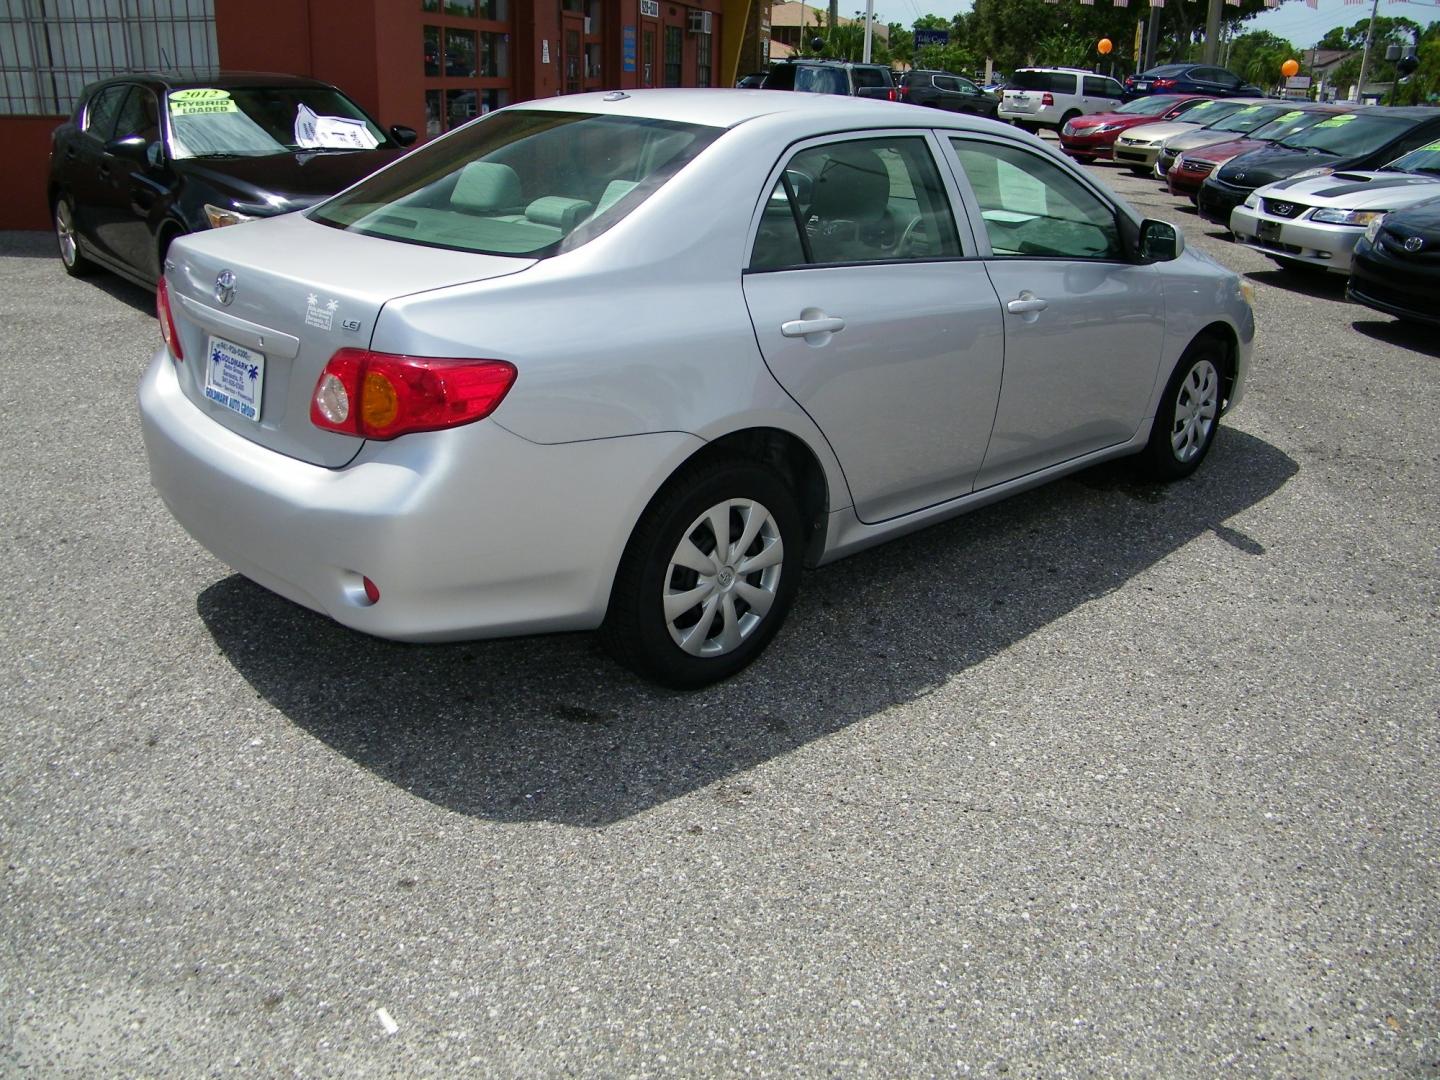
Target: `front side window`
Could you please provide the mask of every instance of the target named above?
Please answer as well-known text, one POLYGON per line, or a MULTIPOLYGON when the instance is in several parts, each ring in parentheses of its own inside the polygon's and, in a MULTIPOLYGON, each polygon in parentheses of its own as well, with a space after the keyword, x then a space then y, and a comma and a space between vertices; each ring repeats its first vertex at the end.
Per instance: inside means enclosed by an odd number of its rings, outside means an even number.
POLYGON ((105 88, 93 97, 86 111, 84 129, 88 133, 104 141, 108 141, 114 129, 115 120, 129 87, 124 84, 105 88))
POLYGON ((119 139, 140 136, 148 143, 156 141, 160 138, 157 107, 155 96, 148 88, 137 86, 132 88, 118 114, 115 122, 114 137, 119 139))
POLYGON ((769 196, 751 255, 749 270, 773 270, 815 264, 844 264, 953 257, 962 255, 957 229, 935 162, 923 138, 911 135, 830 143, 796 152, 769 196))
POLYGON ((952 145, 975 196, 995 256, 1027 256, 1053 258, 1115 260, 1124 257, 1114 210, 1058 165, 1020 148, 953 138, 952 145))
POLYGON ((662 121, 564 112, 516 110, 501 113, 410 154, 396 165, 308 212, 313 220, 334 228, 419 245, 490 254, 545 257, 576 248, 625 216, 721 134, 722 129, 662 121))

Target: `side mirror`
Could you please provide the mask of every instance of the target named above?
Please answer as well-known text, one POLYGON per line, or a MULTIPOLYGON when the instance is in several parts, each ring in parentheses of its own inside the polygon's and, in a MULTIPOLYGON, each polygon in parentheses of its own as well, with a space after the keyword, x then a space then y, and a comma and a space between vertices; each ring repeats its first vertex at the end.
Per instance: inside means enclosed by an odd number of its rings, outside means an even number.
POLYGON ((1147 219, 1141 223, 1138 250, 1140 261, 1148 263, 1172 261, 1178 258, 1184 250, 1183 234, 1172 224, 1154 219, 1147 219))
POLYGON ((402 125, 395 125, 390 128, 389 133, 392 139, 401 147, 410 147, 418 137, 416 130, 410 127, 402 125))
POLYGON ((143 135, 136 134, 111 140, 104 145, 104 153, 138 163, 158 164, 159 150, 159 143, 149 140, 143 135))

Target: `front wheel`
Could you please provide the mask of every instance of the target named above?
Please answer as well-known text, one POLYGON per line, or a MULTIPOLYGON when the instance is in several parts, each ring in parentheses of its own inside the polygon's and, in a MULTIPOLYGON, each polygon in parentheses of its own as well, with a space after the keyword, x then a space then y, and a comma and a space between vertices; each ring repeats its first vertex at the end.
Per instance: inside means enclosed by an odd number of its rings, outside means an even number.
POLYGON ((55 209, 55 228, 58 250, 66 273, 72 276, 84 276, 94 271, 98 267, 81 253, 74 217, 73 205, 68 196, 61 196, 57 201, 55 209))
POLYGON ((739 458, 708 463, 677 476, 652 504, 636 527, 617 572, 606 619, 599 633, 603 644, 618 661, 652 680, 677 689, 694 689, 730 677, 758 657, 781 626, 798 586, 804 532, 794 498, 788 487, 769 471, 739 458))
POLYGON ((1223 390, 1221 349, 1213 341, 1203 340, 1190 347, 1177 365, 1168 383, 1156 414, 1149 441, 1142 455, 1145 471, 1155 479, 1166 481, 1179 479, 1194 473, 1212 446, 1218 426, 1223 390))

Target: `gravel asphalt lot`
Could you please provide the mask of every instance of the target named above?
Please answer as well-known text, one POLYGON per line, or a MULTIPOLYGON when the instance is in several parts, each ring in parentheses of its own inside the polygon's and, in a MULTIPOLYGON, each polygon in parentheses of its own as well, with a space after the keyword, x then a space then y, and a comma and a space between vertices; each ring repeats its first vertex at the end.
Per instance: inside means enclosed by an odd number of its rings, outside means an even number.
POLYGON ((46 1076, 867 1075, 1025 1077, 1440 1077, 1440 621, 1437 617, 1438 338, 1345 302, 1342 282, 1290 275, 1232 244, 1150 183, 1102 164, 1094 170, 1149 214, 1181 223, 1190 243, 1257 282, 1259 337, 1248 393, 1195 478, 1160 489, 1107 466, 810 574, 785 632, 762 661, 730 683, 690 696, 654 690, 610 664, 587 634, 425 648, 370 641, 266 593, 214 561, 175 525, 149 486, 133 398, 157 337, 150 294, 111 278, 67 279, 45 234, 0 234, 0 515, 3 903, 0 928, 0 1074, 46 1076))

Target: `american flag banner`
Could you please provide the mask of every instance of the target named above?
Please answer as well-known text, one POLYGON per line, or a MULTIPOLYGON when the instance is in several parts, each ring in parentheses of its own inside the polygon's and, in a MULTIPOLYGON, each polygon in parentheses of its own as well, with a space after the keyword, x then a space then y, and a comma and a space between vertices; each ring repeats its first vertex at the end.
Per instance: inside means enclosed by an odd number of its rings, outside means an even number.
POLYGON ((1113 0, 1113 7, 1128 7, 1129 0, 1113 0))
POLYGON ((1240 6, 1242 0, 1225 0, 1226 3, 1233 6, 1240 6))
POLYGON ((1308 7, 1318 10, 1318 0, 1305 0, 1308 7))
POLYGON ((1150 8, 1163 8, 1165 5, 1165 0, 1150 0, 1150 8))
POLYGON ((1265 7, 1268 9, 1280 8, 1281 0, 1264 0, 1265 7))

